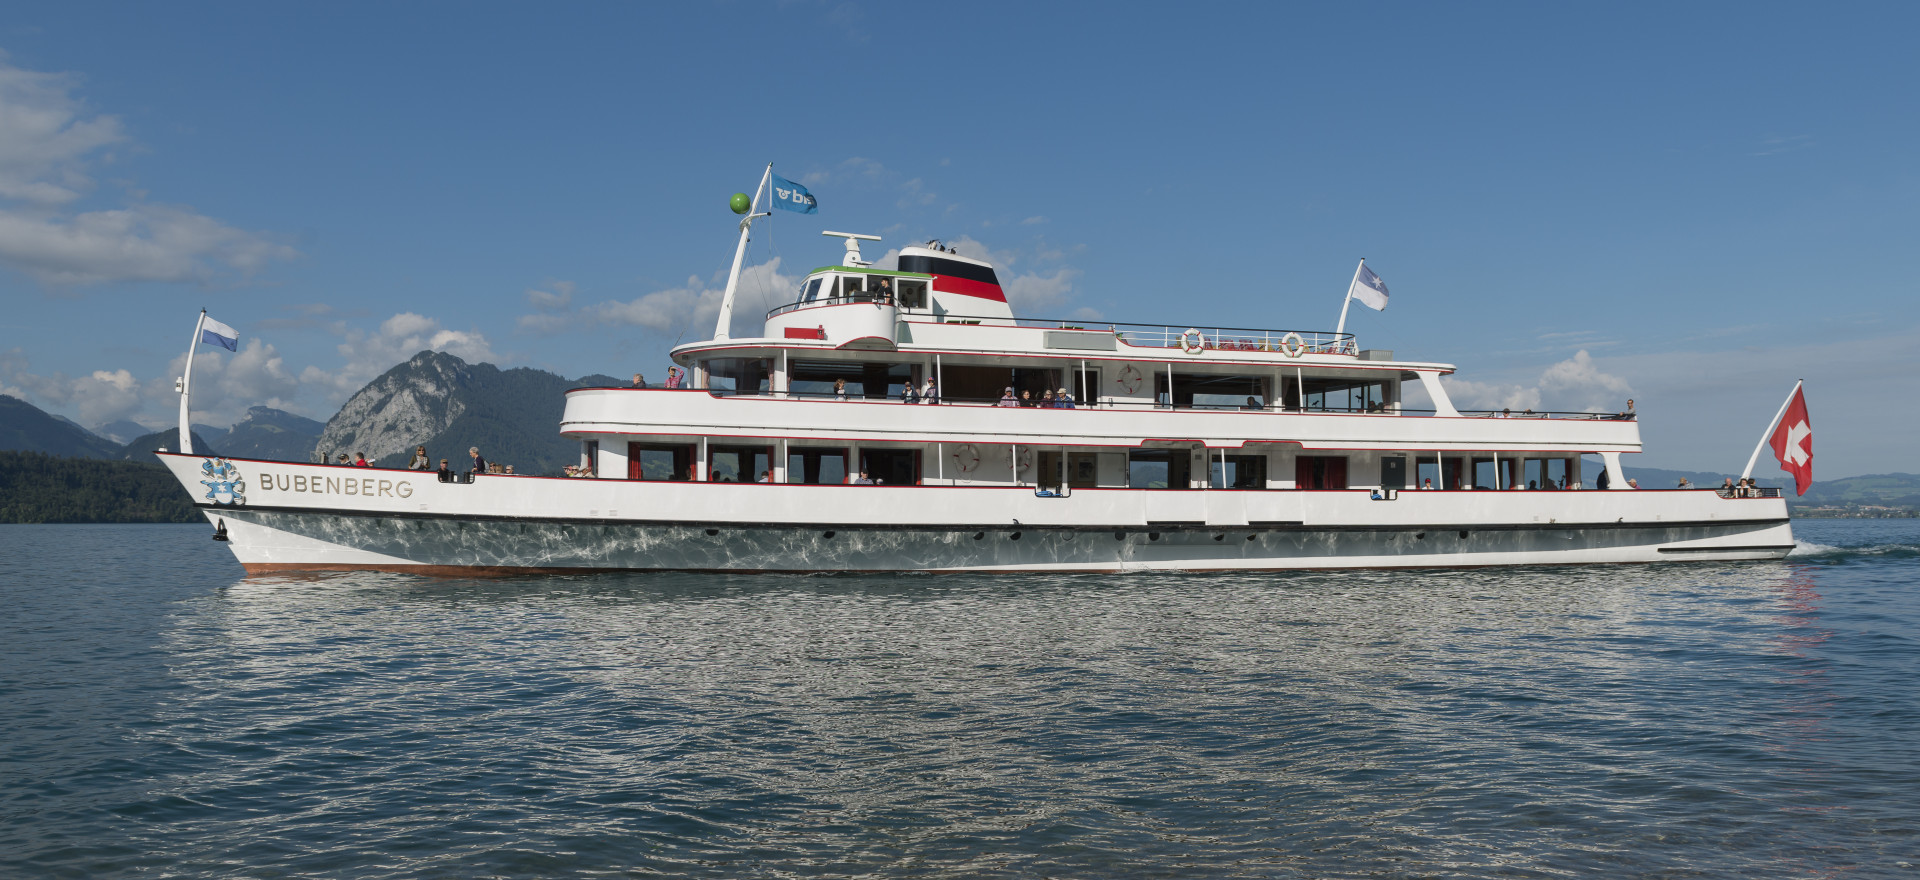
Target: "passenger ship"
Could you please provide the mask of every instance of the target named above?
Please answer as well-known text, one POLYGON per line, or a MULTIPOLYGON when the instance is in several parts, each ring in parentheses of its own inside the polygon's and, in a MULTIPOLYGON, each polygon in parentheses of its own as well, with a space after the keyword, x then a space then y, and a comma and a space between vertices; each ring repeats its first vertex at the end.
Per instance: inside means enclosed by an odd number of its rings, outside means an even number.
POLYGON ((1452 365, 1398 360, 1386 349, 1359 349, 1352 334, 1035 320, 1016 317, 992 265, 935 243, 900 250, 896 269, 877 269, 860 256, 861 235, 846 238, 844 258, 807 274, 795 301, 769 311, 760 337, 728 336, 739 254, 713 339, 676 347, 671 357, 691 375, 686 388, 579 388, 568 393, 560 432, 579 441, 584 478, 484 474, 445 484, 430 473, 161 454, 248 571, 371 569, 443 574, 619 570, 775 571, 779 572, 1257 570, 1780 559, 1795 545, 1782 497, 1725 497, 1714 491, 1632 489, 1620 458, 1642 447, 1632 414, 1460 412, 1440 381, 1452 365), (1582 456, 1598 456, 1611 480, 1603 491, 1581 469, 1582 456), (1402 392, 1417 384, 1432 409, 1406 408, 1402 392), (1055 398, 1055 406, 1006 405, 1013 400, 1055 398), (934 394, 913 400, 931 378, 934 394))

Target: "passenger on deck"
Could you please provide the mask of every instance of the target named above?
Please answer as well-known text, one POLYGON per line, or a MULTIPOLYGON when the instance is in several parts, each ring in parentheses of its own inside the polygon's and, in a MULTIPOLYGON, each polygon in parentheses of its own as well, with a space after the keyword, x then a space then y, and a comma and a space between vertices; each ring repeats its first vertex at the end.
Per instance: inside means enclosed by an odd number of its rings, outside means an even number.
POLYGON ((857 478, 854 482, 855 485, 876 485, 876 481, 870 478, 867 471, 863 469, 859 473, 857 478))
POLYGON ((364 452, 357 452, 353 466, 358 467, 371 467, 370 463, 365 458, 364 452))
POLYGON ((1020 404, 1018 398, 1014 395, 1014 388, 1008 387, 1004 390, 1002 397, 997 404, 997 406, 1006 407, 1018 407, 1020 404))
POLYGON ((343 452, 338 455, 337 462, 337 466, 351 466, 351 463, 347 454, 343 452))
POLYGON ((1685 477, 1680 477, 1676 488, 1684 490, 1694 488, 1694 487, 1690 480, 1685 477))
POLYGON ((455 475, 450 466, 449 460, 444 458, 440 460, 440 466, 437 474, 439 482, 446 483, 454 482, 455 475))
POLYGON ((879 280, 874 292, 874 298, 876 302, 882 305, 888 305, 892 303, 893 297, 893 293, 888 279, 883 278, 879 280))
POLYGON ((1424 490, 1433 490, 1433 478, 1425 478, 1424 485, 1420 486, 1424 490))
POLYGON ((1053 391, 1049 389, 1045 391, 1043 396, 1037 404, 1042 408, 1057 408, 1057 401, 1055 400, 1053 391))
POLYGON ((647 387, 643 374, 636 372, 633 376, 632 383, 632 387, 641 388, 647 387))
POLYGON ((425 447, 422 445, 417 447, 407 466, 408 470, 427 470, 432 467, 431 460, 427 454, 425 447))
POLYGON ((919 403, 919 395, 917 387, 909 380, 903 384, 902 397, 902 403, 913 404, 919 403))
POLYGON ((847 400, 846 381, 843 379, 836 379, 834 383, 834 388, 833 393, 836 400, 843 401, 847 400))
POLYGON ((939 400, 938 390, 934 379, 930 377, 926 379, 921 395, 921 403, 926 404, 938 404, 939 400))
POLYGON ((758 483, 770 483, 771 481, 770 471, 763 470, 760 474, 757 480, 758 483))
POLYGON ((678 389, 681 384, 683 373, 676 367, 670 367, 664 387, 668 389, 678 389))
POLYGON ((1720 490, 1721 494, 1726 497, 1733 497, 1736 490, 1734 479, 1730 477, 1726 477, 1720 490))
POLYGON ((1056 404, 1059 408, 1070 409, 1075 408, 1075 401, 1066 388, 1060 389, 1056 398, 1056 404))
POLYGON ((1019 393, 1018 405, 1022 407, 1030 407, 1034 406, 1034 402, 1029 391, 1024 390, 1019 393))

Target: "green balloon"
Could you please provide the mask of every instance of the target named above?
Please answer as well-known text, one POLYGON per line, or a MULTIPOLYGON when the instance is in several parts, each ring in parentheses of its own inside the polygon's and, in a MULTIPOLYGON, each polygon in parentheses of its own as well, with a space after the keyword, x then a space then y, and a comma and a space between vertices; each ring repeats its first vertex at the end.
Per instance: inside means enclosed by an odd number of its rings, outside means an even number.
POLYGON ((734 214, 747 214, 751 209, 751 200, 745 193, 734 193, 730 199, 730 207, 734 214))

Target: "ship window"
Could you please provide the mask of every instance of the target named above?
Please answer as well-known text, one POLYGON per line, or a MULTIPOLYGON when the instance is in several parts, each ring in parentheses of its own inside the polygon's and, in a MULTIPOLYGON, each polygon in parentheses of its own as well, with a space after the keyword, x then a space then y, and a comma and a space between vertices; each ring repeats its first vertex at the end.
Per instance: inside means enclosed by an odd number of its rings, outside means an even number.
POLYGON ((1250 455, 1225 455, 1223 467, 1222 457, 1217 455, 1211 456, 1210 471, 1212 486, 1219 488, 1250 490, 1267 488, 1267 455, 1250 455))
POLYGON ((794 396, 813 398, 831 398, 835 396, 835 381, 844 379, 846 396, 850 399, 897 399, 904 391, 905 384, 919 379, 919 365, 907 363, 848 361, 794 361, 789 367, 789 389, 794 396))
POLYGON ((895 286, 900 306, 913 309, 927 309, 928 282, 919 280, 897 279, 895 286))
POLYGON ((787 474, 789 483, 820 484, 840 484, 846 482, 846 450, 838 448, 790 448, 787 474))
POLYGON ((919 455, 917 450, 897 449, 863 449, 860 453, 861 467, 878 485, 916 485, 920 482, 919 455))
POLYGON ((769 470, 772 451, 770 447, 760 446, 726 446, 714 445, 709 447, 709 467, 715 480, 721 482, 757 482, 760 473, 769 470))
POLYGON ((814 278, 807 283, 800 298, 800 302, 814 302, 818 297, 824 278, 814 278))
POLYGON ((1346 489, 1348 485, 1347 476, 1347 458, 1343 456, 1297 456, 1296 461, 1296 486, 1301 489, 1346 489))
MULTIPOLYGON (((1305 378, 1304 383, 1306 394, 1305 410, 1323 412, 1382 412, 1391 403, 1389 386, 1386 382, 1351 379, 1325 379, 1305 378)), ((1290 408, 1301 408, 1291 403, 1298 400, 1298 381, 1289 381, 1284 384, 1290 408)))
MULTIPOLYGON (((1269 377, 1242 375, 1186 374, 1175 372, 1173 376, 1172 406, 1217 409, 1239 409, 1264 407, 1268 399, 1269 377)), ((1168 402, 1167 391, 1167 372, 1155 372, 1156 399, 1163 404, 1168 402)))
POLYGON ((718 358, 705 361, 708 377, 707 388, 711 391, 727 394, 762 394, 770 389, 770 370, 767 359, 718 358))
POLYGON ((692 466, 694 451, 692 445, 629 443, 628 462, 628 478, 634 480, 661 481, 689 481, 692 477, 692 466))
POLYGON ((1188 489, 1191 485, 1191 463, 1189 450, 1184 449, 1137 449, 1129 451, 1129 487, 1149 489, 1188 489))
POLYGON ((1039 400, 1047 391, 1061 388, 1059 370, 978 366, 945 366, 942 371, 944 386, 941 390, 943 402, 998 402, 1006 388, 1013 387, 1016 393, 1026 392, 1030 399, 1039 400))

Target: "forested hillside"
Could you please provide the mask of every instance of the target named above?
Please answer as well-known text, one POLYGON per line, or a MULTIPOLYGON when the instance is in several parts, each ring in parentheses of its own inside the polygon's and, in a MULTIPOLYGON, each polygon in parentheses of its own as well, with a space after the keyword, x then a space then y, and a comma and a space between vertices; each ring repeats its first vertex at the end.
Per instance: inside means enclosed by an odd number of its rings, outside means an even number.
POLYGON ((61 458, 41 453, 0 451, 0 523, 180 523, 205 521, 193 506, 189 494, 162 465, 137 462, 61 458))

